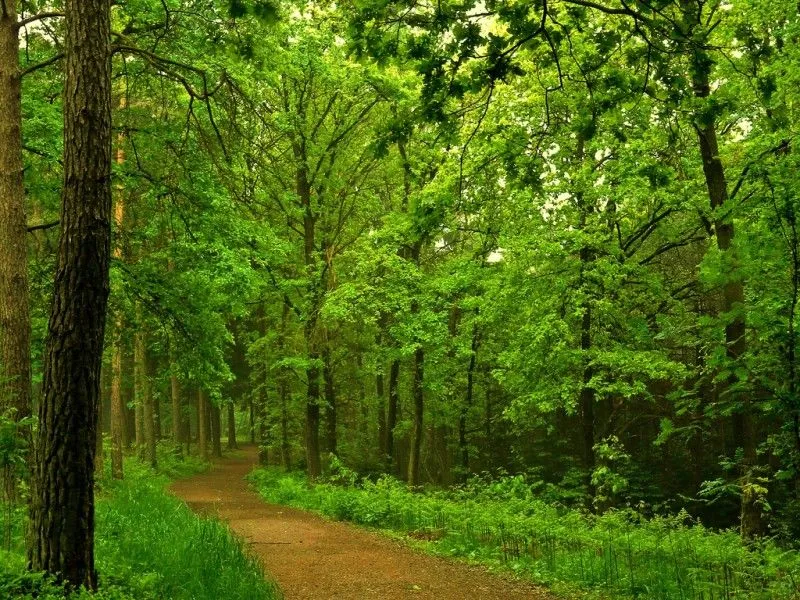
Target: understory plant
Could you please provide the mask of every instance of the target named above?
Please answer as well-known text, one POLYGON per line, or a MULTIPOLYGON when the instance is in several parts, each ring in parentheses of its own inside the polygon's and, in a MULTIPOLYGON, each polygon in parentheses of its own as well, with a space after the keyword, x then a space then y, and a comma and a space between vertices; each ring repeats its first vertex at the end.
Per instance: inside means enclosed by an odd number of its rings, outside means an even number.
POLYGON ((261 468, 250 475, 250 480, 266 500, 313 510, 329 517, 403 534, 426 543, 431 551, 505 567, 520 575, 548 585, 565 584, 619 598, 639 598, 651 600, 703 600, 745 598, 760 600, 796 598, 800 596, 800 555, 767 539, 747 546, 735 531, 711 531, 685 513, 647 518, 634 509, 610 510, 600 516, 539 500, 521 476, 510 476, 494 481, 476 479, 460 488, 415 493, 393 478, 383 477, 374 482, 365 479, 348 486, 331 483, 309 484, 299 475, 261 468))

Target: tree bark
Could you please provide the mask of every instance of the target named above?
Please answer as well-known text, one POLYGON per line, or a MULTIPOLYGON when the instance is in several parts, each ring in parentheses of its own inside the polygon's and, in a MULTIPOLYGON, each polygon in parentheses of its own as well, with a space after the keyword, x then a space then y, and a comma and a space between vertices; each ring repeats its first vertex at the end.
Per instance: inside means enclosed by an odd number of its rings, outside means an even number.
MULTIPOLYGON (((5 9, 0 15, 0 239, 0 411, 13 410, 12 419, 19 420, 31 414, 30 317, 27 264, 25 198, 22 155, 21 75, 19 67, 19 45, 17 27, 17 0, 5 0, 5 9)), ((15 496, 16 484, 12 476, 7 481, 1 482, 10 498, 15 496)))
POLYGON ((64 109, 64 182, 62 192, 61 225, 52 303, 44 359, 43 399, 40 405, 34 487, 31 499, 29 562, 32 569, 43 570, 71 586, 95 589, 97 581, 94 565, 94 460, 100 373, 109 286, 111 182, 110 0, 66 0, 64 109))

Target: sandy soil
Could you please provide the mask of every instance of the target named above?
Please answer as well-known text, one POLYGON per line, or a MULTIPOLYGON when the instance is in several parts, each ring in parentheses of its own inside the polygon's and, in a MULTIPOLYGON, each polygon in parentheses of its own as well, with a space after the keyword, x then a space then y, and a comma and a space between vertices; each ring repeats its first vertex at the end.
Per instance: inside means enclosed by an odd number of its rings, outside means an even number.
POLYGON ((231 528, 247 542, 282 589, 287 600, 357 600, 370 599, 503 600, 508 599, 555 600, 551 594, 528 583, 502 578, 479 567, 419 553, 392 539, 343 523, 328 521, 311 513, 283 506, 266 504, 251 490, 243 479, 257 461, 256 449, 251 447, 241 452, 239 457, 222 459, 207 473, 176 482, 170 489, 197 512, 216 516, 230 524, 231 528))

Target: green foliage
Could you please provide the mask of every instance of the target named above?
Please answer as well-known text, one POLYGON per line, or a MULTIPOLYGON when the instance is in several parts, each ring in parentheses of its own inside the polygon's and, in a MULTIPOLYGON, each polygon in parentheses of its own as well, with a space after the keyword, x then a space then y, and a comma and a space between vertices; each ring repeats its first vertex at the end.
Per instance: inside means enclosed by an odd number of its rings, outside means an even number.
MULTIPOLYGON (((216 600, 223 597, 238 600, 268 600, 281 597, 277 588, 266 579, 260 563, 221 522, 194 515, 188 507, 165 491, 168 480, 164 475, 157 475, 136 460, 126 460, 124 481, 102 481, 96 513, 96 565, 100 580, 99 593, 91 594, 84 591, 69 598, 108 600, 143 600, 168 598, 178 600, 216 600)), ((63 590, 42 574, 26 572, 21 538, 17 536, 15 549, 0 552, 0 597, 60 600, 66 597, 63 590)), ((166 448, 158 459, 171 475, 187 475, 206 467, 201 462, 185 460, 180 466, 169 462, 170 449, 166 448)), ((24 511, 19 511, 13 516, 15 531, 23 527, 24 511)))
MULTIPOLYGON (((503 566, 519 575, 551 585, 566 583, 586 590, 595 589, 618 597, 657 600, 745 597, 755 599, 791 599, 800 594, 800 555, 768 541, 749 546, 743 543, 736 532, 713 532, 691 519, 687 513, 647 518, 631 508, 594 515, 541 501, 520 475, 492 481, 476 479, 464 486, 450 491, 412 493, 404 484, 388 477, 343 486, 335 483, 322 483, 310 486, 301 476, 260 468, 250 475, 250 480, 266 500, 313 510, 330 517, 406 535, 412 539, 426 541, 425 548, 434 552, 503 566)), ((610 441, 607 453, 617 454, 610 441)))

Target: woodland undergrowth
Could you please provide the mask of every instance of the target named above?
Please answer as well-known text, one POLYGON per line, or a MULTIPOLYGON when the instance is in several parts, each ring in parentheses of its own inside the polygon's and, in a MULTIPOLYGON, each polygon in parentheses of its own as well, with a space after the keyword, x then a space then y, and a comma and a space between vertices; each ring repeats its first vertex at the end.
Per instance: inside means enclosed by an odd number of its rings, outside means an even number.
POLYGON ((411 492, 404 483, 387 476, 374 481, 360 478, 344 468, 328 481, 310 485, 303 475, 270 468, 254 470, 249 479, 267 501, 313 510, 328 517, 407 536, 430 552, 464 558, 510 571, 556 589, 577 589, 604 597, 658 600, 787 599, 800 597, 800 553, 766 540, 746 546, 735 531, 711 531, 683 512, 669 516, 646 517, 632 509, 614 510, 598 515, 541 501, 521 476, 510 476, 492 481, 476 478, 458 489, 411 492))
MULTIPOLYGON (((258 560, 247 553, 241 542, 221 522, 196 516, 188 507, 164 489, 169 480, 204 470, 208 465, 193 457, 179 459, 173 455, 171 445, 159 449, 159 472, 155 473, 132 457, 125 461, 125 480, 115 482, 105 473, 97 483, 98 502, 96 508, 96 564, 100 583, 98 592, 91 594, 85 591, 70 595, 70 599, 135 600, 167 599, 176 600, 270 600, 281 597, 276 587, 266 579, 258 560)), ((58 600, 66 597, 64 590, 42 574, 26 572, 22 534, 25 515, 24 508, 4 510, 0 520, 0 529, 10 532, 10 544, 0 549, 0 598, 31 598, 58 600)))

